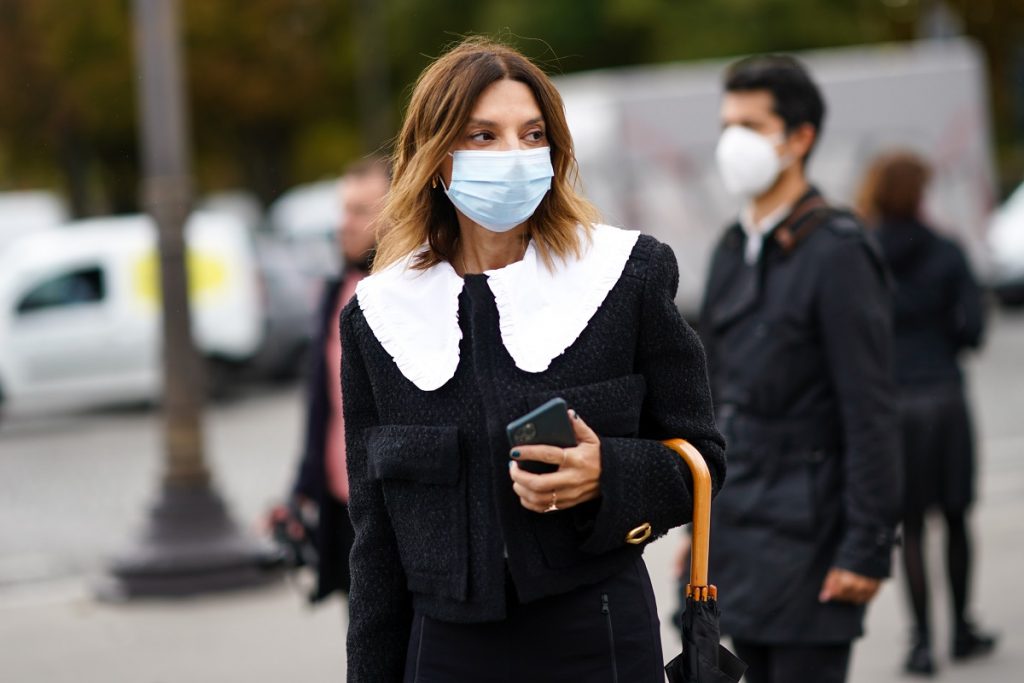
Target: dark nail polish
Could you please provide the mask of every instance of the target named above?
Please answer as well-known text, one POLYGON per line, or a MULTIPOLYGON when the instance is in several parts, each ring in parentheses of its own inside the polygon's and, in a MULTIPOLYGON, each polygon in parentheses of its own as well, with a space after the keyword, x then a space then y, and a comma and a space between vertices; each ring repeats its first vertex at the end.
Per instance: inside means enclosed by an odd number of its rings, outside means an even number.
POLYGON ((513 458, 517 458, 520 457, 520 453, 518 450, 514 450, 510 453, 513 458))

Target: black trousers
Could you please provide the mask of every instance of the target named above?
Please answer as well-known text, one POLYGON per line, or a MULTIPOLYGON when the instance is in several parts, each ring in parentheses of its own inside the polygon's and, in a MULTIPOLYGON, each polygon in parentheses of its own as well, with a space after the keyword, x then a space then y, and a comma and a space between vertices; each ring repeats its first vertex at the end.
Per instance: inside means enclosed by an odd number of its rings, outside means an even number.
POLYGON ((735 653, 749 666, 744 678, 745 683, 844 683, 847 675, 852 643, 810 645, 794 644, 768 645, 733 639, 735 653))
POLYGON ((618 575, 594 585, 524 604, 515 599, 514 590, 510 588, 508 615, 504 621, 479 624, 455 624, 435 620, 418 613, 414 617, 406 660, 405 683, 562 683, 566 681, 593 683, 663 683, 664 677, 659 624, 650 578, 641 558, 618 575))

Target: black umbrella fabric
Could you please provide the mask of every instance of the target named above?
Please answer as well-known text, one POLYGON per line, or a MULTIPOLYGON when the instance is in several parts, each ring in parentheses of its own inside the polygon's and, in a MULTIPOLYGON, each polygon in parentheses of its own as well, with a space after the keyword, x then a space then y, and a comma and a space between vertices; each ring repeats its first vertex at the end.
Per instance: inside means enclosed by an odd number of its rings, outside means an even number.
POLYGON ((719 612, 716 599, 700 600, 687 598, 682 618, 683 648, 682 653, 668 663, 666 669, 669 683, 736 683, 742 676, 746 668, 745 664, 719 643, 719 612))
POLYGON ((737 683, 747 668, 742 661, 720 644, 719 613, 716 587, 708 584, 707 576, 710 522, 711 481, 707 465, 697 449, 683 439, 673 439, 663 443, 678 453, 686 461, 692 472, 694 485, 693 537, 691 547, 691 562, 690 583, 686 588, 686 599, 681 619, 683 652, 665 666, 669 683, 737 683))

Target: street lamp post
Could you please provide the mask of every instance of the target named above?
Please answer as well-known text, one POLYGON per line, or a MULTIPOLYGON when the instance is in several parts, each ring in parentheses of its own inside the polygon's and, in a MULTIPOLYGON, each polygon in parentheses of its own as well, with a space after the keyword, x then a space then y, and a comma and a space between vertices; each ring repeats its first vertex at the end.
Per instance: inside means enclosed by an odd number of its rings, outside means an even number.
POLYGON ((382 6, 375 0, 352 0, 352 43, 355 72, 356 97, 358 108, 363 152, 379 152, 394 133, 391 114, 386 31, 382 6))
POLYGON ((204 461, 202 419, 203 378, 201 361, 193 343, 188 296, 184 226, 191 208, 190 166, 177 15, 177 0, 133 0, 143 176, 143 203, 157 225, 162 303, 164 452, 165 462, 158 502, 151 508, 144 532, 134 545, 114 560, 109 579, 99 587, 101 597, 118 598, 188 594, 251 585, 265 581, 271 576, 258 567, 264 555, 262 548, 239 531, 215 489, 204 461))

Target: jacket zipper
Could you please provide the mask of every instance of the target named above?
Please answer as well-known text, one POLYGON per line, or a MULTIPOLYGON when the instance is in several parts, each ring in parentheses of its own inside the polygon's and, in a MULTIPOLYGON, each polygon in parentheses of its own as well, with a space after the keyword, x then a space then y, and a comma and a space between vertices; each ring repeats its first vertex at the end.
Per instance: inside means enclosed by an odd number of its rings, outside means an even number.
POLYGON ((618 678, 616 652, 614 634, 610 612, 609 599, 607 594, 601 594, 601 613, 605 616, 607 627, 610 651, 612 672, 612 679, 613 683, 618 683, 618 678))

